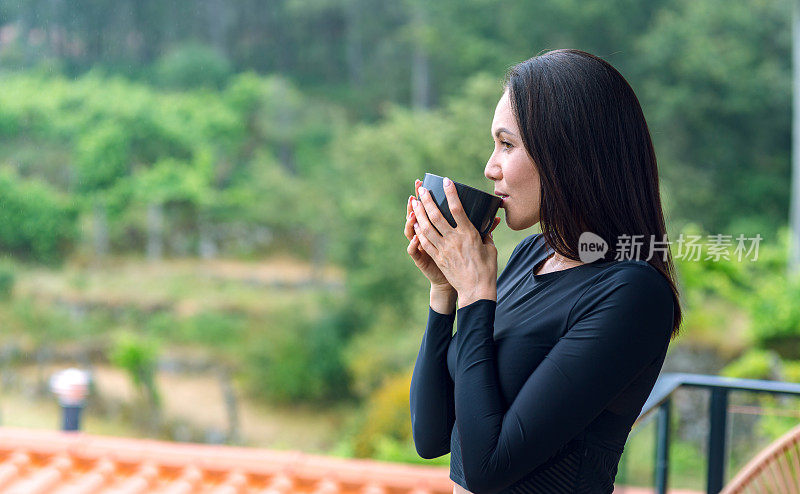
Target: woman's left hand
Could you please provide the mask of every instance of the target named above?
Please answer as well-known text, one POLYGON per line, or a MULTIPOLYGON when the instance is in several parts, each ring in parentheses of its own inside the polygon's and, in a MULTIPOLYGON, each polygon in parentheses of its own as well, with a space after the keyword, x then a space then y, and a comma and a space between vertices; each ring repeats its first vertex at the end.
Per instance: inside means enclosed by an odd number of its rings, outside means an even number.
POLYGON ((496 300, 497 266, 497 251, 491 233, 499 222, 501 218, 495 218, 489 234, 482 239, 478 231, 467 217, 452 181, 445 179, 444 189, 450 211, 457 225, 454 229, 440 212, 429 192, 423 188, 419 188, 420 201, 416 201, 413 208, 417 220, 415 231, 420 241, 421 246, 434 261, 458 294, 458 309, 481 299, 496 300))

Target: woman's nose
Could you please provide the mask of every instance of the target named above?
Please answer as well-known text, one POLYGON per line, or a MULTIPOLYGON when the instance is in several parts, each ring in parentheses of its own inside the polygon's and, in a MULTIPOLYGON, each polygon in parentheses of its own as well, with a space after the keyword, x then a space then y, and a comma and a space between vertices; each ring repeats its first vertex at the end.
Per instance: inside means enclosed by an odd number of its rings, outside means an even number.
POLYGON ((486 177, 492 180, 498 180, 500 177, 500 172, 501 168, 494 162, 491 156, 485 167, 484 174, 486 177))

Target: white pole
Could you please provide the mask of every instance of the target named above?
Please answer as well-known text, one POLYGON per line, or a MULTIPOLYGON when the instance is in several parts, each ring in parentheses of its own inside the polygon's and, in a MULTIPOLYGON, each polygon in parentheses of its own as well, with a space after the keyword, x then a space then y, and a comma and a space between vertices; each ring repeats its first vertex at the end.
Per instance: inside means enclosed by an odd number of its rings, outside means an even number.
POLYGON ((792 131, 792 164, 790 220, 790 252, 788 266, 788 272, 790 276, 800 272, 800 0, 794 0, 793 5, 792 38, 792 63, 793 91, 792 100, 793 108, 792 131))

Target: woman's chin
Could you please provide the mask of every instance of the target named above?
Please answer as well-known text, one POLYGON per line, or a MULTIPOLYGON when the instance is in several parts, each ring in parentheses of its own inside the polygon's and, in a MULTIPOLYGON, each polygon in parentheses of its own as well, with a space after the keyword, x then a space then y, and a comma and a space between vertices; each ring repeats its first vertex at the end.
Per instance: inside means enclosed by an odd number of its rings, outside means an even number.
POLYGON ((517 226, 511 217, 511 219, 506 216, 506 224, 510 230, 514 231, 518 231, 522 229, 523 228, 520 228, 518 224, 517 226))
POLYGON ((507 210, 505 219, 507 227, 514 231, 520 231, 525 230, 534 226, 540 222, 538 218, 529 219, 526 221, 521 222, 517 222, 513 216, 509 216, 507 210))

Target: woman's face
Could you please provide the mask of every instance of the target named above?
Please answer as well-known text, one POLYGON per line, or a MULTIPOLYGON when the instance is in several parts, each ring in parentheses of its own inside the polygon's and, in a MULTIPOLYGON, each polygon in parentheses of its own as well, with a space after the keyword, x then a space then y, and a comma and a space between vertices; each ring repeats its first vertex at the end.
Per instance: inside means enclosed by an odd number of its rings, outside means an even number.
POLYGON ((510 229, 517 231, 526 229, 538 223, 540 219, 540 180, 532 159, 527 152, 523 144, 520 133, 513 114, 507 89, 497 104, 491 128, 491 134, 494 141, 494 150, 485 167, 485 176, 494 182, 495 194, 508 194, 501 207, 505 209, 506 222, 510 229))

